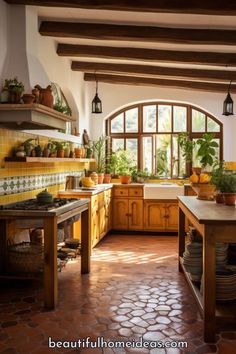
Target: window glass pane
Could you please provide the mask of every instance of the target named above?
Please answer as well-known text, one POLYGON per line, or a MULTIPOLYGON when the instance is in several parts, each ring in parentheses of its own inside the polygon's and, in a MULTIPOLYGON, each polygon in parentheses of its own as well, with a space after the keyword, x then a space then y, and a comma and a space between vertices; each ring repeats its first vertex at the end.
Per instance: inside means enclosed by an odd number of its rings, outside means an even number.
POLYGON ((143 131, 146 132, 156 132, 156 105, 151 105, 149 106, 144 106, 143 109, 143 131))
POLYGON ((171 126, 171 106, 163 105, 158 105, 158 131, 161 132, 170 132, 172 127, 171 126))
POLYGON ((119 149, 124 149, 124 139, 112 139, 112 151, 117 151, 119 149))
POLYGON ((124 113, 119 114, 117 117, 116 117, 111 120, 111 133, 119 133, 124 132, 124 113))
POLYGON ((170 177, 171 173, 171 135, 169 134, 162 134, 156 136, 156 158, 157 174, 161 177, 170 177))
POLYGON ((174 127, 174 131, 177 132, 186 132, 187 126, 187 111, 186 107, 174 106, 173 109, 174 127))
POLYGON ((172 136, 172 177, 178 177, 178 161, 179 163, 178 154, 178 145, 177 138, 176 136, 172 136))
POLYGON ((143 137, 143 161, 142 166, 143 164, 143 169, 147 169, 149 173, 152 173, 152 154, 153 156, 152 149, 152 137, 143 137))
POLYGON ((137 148, 138 144, 138 140, 136 139, 126 139, 126 150, 130 151, 131 155, 132 158, 136 165, 137 165, 137 159, 138 153, 137 155, 138 150, 137 148))
POLYGON ((129 110, 125 112, 126 124, 126 128, 125 126, 126 132, 138 132, 138 108, 134 108, 129 110))
POLYGON ((192 109, 192 132, 205 132, 205 114, 202 113, 202 112, 192 109))
POLYGON ((214 121, 214 120, 209 117, 207 117, 207 131, 210 132, 220 132, 220 125, 214 121))

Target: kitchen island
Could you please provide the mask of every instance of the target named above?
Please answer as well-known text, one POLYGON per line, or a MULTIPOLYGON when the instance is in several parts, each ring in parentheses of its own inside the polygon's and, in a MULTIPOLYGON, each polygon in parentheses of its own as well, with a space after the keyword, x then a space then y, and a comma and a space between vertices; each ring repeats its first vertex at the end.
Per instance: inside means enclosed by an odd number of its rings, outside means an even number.
POLYGON ((218 204, 213 201, 198 200, 195 196, 182 196, 178 197, 179 203, 179 264, 180 270, 183 270, 185 276, 196 299, 203 317, 204 323, 204 340, 207 342, 212 342, 216 340, 216 331, 221 330, 226 330, 231 329, 236 330, 236 301, 228 303, 222 303, 216 304, 216 243, 236 243, 236 208, 233 206, 226 206, 222 204, 218 204), (203 277, 204 281, 203 288, 203 297, 200 293, 199 289, 190 279, 189 275, 184 266, 182 258, 185 248, 185 217, 189 220, 202 236, 203 242, 203 277))
POLYGON ((48 209, 48 205, 38 205, 36 199, 32 199, 24 201, 1 206, 0 213, 0 277, 11 278, 17 278, 17 275, 12 274, 8 274, 7 257, 7 247, 11 232, 16 226, 20 228, 44 228, 44 259, 43 263, 44 269, 43 275, 44 279, 44 305, 46 309, 50 310, 56 307, 58 299, 57 248, 57 225, 76 216, 81 215, 81 223, 82 227, 81 238, 81 274, 89 273, 90 269, 90 245, 89 220, 88 215, 89 203, 89 199, 72 199, 61 205, 61 200, 57 199, 52 208, 48 209))

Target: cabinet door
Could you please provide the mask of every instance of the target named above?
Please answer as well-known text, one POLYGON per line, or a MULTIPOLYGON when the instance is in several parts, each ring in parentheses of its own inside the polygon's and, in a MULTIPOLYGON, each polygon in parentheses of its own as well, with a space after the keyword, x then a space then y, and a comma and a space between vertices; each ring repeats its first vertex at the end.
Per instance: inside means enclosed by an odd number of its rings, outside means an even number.
POLYGON ((165 211, 166 213, 165 205, 164 203, 152 202, 144 202, 144 229, 149 230, 157 231, 161 231, 165 229, 165 223, 166 225, 165 218, 165 211))
POLYGON ((105 205, 105 233, 107 233, 111 230, 112 226, 112 211, 111 202, 111 198, 107 197, 109 198, 106 198, 105 205))
POLYGON ((99 240, 101 240, 106 233, 106 211, 105 204, 103 204, 99 209, 99 240))
POLYGON ((128 228, 128 199, 116 198, 117 199, 113 199, 113 229, 123 230, 127 230, 128 228))
POLYGON ((129 210, 128 214, 129 218, 129 230, 142 230, 143 228, 143 200, 131 200, 133 199, 129 200, 129 210))
POLYGON ((98 195, 91 197, 91 217, 90 221, 91 235, 91 244, 93 248, 99 241, 99 220, 98 203, 98 195))
POLYGON ((176 203, 167 203, 166 206, 166 230, 171 231, 178 231, 178 204, 176 203))

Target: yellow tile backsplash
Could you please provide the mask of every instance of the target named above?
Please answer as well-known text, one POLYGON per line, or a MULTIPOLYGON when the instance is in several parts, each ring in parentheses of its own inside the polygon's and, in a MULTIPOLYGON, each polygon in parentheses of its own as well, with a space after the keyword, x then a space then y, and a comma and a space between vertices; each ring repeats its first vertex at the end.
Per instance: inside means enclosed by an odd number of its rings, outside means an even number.
MULTIPOLYGON (((73 162, 38 163, 14 162, 5 162, 5 156, 12 156, 13 149, 29 138, 37 139, 37 136, 24 133, 20 131, 9 130, 4 128, 0 128, 0 190, 3 191, 4 177, 9 184, 9 178, 15 178, 14 183, 19 180, 22 184, 23 177, 31 176, 31 179, 33 179, 43 175, 50 176, 59 175, 65 173, 80 171, 84 169, 89 169, 89 163, 73 162)), ((4 204, 18 201, 30 198, 32 198, 44 188, 37 188, 32 190, 19 192, 12 194, 4 195, 0 192, 0 204, 4 204)), ((58 183, 46 187, 55 197, 59 190, 64 188, 64 183, 58 183)), ((48 142, 48 138, 40 137, 40 145, 44 145, 48 142)))

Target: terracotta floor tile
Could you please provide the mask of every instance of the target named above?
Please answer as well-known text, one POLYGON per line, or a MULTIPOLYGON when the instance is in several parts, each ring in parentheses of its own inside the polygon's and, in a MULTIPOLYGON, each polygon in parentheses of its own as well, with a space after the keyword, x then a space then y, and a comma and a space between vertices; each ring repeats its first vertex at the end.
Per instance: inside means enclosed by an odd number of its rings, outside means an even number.
POLYGON ((42 307, 43 295, 41 283, 23 282, 7 282, 1 287, 0 302, 0 340, 1 346, 0 353, 11 354, 52 354, 52 349, 48 348, 48 337, 50 336, 55 340, 75 341, 89 337, 95 341, 99 335, 106 340, 117 340, 124 341, 132 339, 138 341, 142 336, 145 340, 154 341, 160 340, 167 341, 179 340, 188 342, 187 349, 129 349, 114 348, 92 349, 62 349, 54 350, 55 353, 120 354, 130 353, 171 354, 184 353, 188 354, 213 353, 227 354, 236 353, 236 332, 223 332, 216 345, 204 343, 202 337, 202 321, 194 299, 182 274, 178 272, 177 251, 177 237, 168 236, 164 237, 126 235, 111 235, 104 238, 94 250, 92 255, 91 274, 81 276, 78 262, 68 263, 66 267, 59 275, 59 306, 55 311, 45 312, 42 307))

